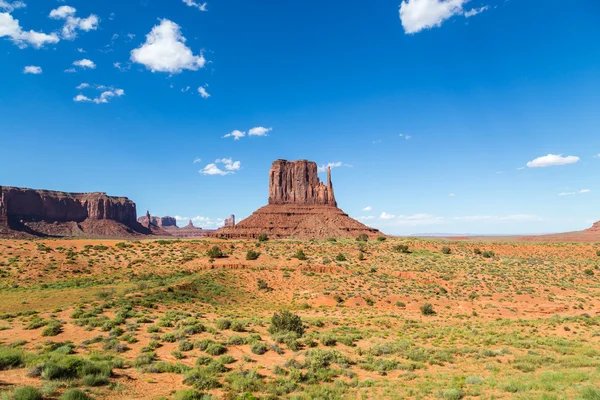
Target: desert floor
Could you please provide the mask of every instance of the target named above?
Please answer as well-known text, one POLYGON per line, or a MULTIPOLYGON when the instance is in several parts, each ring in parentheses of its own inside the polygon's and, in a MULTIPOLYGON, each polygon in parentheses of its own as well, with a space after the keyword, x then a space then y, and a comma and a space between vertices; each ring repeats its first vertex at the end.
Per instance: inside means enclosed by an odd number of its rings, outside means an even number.
POLYGON ((136 399, 174 398, 179 399, 436 399, 600 399, 600 260, 598 243, 548 243, 387 238, 365 242, 347 239, 312 241, 157 240, 151 241, 79 240, 0 240, 0 399, 136 399))

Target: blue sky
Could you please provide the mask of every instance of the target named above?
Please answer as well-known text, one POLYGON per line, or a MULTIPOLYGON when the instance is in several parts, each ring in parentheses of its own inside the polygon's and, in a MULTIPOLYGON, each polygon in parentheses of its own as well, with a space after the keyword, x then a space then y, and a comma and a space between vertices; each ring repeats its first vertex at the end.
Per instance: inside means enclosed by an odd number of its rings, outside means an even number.
POLYGON ((0 184, 69 191, 98 191, 127 196, 138 204, 138 212, 194 218, 198 226, 215 227, 231 213, 243 218, 267 202, 269 166, 276 159, 310 159, 321 165, 334 163, 333 178, 338 204, 350 215, 391 234, 434 232, 510 234, 581 230, 600 218, 598 174, 600 167, 600 3, 594 0, 563 1, 415 0, 274 2, 163 0, 125 1, 0 1, 0 184))

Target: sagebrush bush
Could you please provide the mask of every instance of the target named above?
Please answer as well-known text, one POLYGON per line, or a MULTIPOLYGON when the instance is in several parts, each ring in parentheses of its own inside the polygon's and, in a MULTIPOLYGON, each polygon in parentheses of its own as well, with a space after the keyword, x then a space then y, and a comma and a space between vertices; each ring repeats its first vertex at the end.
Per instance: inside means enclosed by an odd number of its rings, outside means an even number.
POLYGON ((256 260, 260 257, 261 253, 257 251, 252 250, 248 250, 246 256, 246 260, 256 260))
POLYGON ((271 319, 271 324, 268 331, 272 334, 277 333, 283 333, 290 332, 294 333, 300 338, 304 333, 304 327, 301 318, 297 315, 290 312, 286 310, 279 312, 275 312, 271 319))
POLYGON ((420 306, 420 310, 422 314, 427 316, 431 315, 435 315, 436 313, 433 308, 432 304, 427 302, 427 303, 424 304, 420 306))
POLYGON ((217 246, 214 246, 207 251, 207 256, 210 258, 220 258, 224 257, 224 255, 221 249, 217 246))

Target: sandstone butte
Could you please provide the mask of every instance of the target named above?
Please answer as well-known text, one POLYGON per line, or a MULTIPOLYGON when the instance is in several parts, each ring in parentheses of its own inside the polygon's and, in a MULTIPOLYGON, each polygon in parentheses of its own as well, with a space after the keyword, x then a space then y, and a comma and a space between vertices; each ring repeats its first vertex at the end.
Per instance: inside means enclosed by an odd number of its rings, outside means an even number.
POLYGON ((345 212, 338 208, 331 179, 331 169, 327 169, 327 185, 319 180, 317 166, 315 162, 304 160, 293 161, 277 160, 272 165, 269 175, 269 196, 267 205, 255 211, 252 215, 236 224, 223 227, 214 234, 218 237, 235 238, 256 238, 261 234, 266 234, 271 238, 295 238, 299 239, 322 238, 354 238, 363 233, 371 237, 382 235, 378 230, 369 227, 349 217, 345 212))
POLYGON ((13 237, 24 236, 89 237, 124 237, 151 234, 152 232, 137 222, 136 204, 125 197, 112 197, 102 193, 69 193, 53 191, 0 186, 0 234, 13 237))

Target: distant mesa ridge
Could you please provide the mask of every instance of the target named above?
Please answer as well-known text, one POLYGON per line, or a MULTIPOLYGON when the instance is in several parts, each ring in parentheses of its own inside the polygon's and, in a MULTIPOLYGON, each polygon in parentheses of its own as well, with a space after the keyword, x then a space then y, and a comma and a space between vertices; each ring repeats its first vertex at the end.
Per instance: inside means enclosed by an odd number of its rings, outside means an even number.
POLYGON ((291 161, 280 159, 273 162, 269 174, 269 190, 268 205, 257 210, 248 218, 233 224, 226 221, 225 226, 217 231, 215 235, 220 237, 235 238, 256 238, 263 233, 273 238, 331 238, 354 237, 363 233, 371 237, 382 234, 377 230, 369 227, 351 218, 343 211, 337 207, 331 176, 331 168, 327 169, 327 184, 319 181, 317 163, 305 160, 291 161))
POLYGON ((190 219, 187 225, 181 228, 177 226, 177 222, 176 218, 168 216, 162 217, 151 216, 149 211, 147 211, 145 216, 138 218, 138 222, 145 227, 149 229, 156 235, 182 237, 184 238, 189 237, 202 237, 211 234, 214 230, 205 230, 200 227, 194 226, 193 221, 190 219))
POLYGON ((125 197, 114 197, 101 192, 87 193, 69 193, 56 191, 0 186, 0 224, 3 228, 3 234, 10 230, 40 236, 124 236, 152 233, 137 222, 136 206, 134 202, 125 197))

